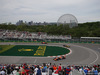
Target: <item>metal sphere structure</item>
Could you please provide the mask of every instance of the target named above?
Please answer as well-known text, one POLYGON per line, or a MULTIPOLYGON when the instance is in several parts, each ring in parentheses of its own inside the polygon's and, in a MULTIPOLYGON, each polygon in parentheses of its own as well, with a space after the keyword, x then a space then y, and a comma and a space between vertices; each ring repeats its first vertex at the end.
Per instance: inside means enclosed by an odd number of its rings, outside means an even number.
POLYGON ((66 14, 62 15, 58 20, 57 23, 58 27, 60 25, 69 25, 70 29, 71 28, 75 26, 78 26, 78 22, 75 16, 71 14, 66 14))

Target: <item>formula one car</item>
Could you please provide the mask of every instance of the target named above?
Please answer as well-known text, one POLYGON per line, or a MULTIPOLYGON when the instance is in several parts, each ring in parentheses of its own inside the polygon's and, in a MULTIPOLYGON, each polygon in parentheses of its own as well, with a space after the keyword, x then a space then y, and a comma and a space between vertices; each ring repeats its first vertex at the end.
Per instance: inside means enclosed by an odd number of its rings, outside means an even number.
POLYGON ((42 44, 47 44, 47 42, 42 42, 42 44))
POLYGON ((63 55, 59 56, 57 58, 57 56, 52 60, 56 61, 64 59, 66 59, 66 55, 63 55))
POLYGON ((62 45, 65 47, 70 48, 70 46, 66 45, 62 45))
POLYGON ((56 57, 52 60, 57 61, 58 61, 58 57, 56 57))

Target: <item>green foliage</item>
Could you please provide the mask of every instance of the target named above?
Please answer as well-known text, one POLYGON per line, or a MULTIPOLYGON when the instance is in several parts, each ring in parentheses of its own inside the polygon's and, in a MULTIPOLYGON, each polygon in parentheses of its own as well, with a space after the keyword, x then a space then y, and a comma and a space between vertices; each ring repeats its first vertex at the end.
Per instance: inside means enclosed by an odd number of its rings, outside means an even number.
POLYGON ((1 46, 0 48, 0 52, 2 50, 1 46))
POLYGON ((100 30, 100 22, 86 22, 88 23, 84 23, 78 24, 78 27, 69 28, 69 26, 67 25, 63 25, 65 26, 61 25, 57 26, 58 25, 36 25, 30 26, 23 24, 17 26, 10 23, 7 25, 6 23, 0 24, 0 29, 2 29, 15 30, 22 31, 37 32, 45 32, 50 35, 72 35, 72 37, 100 37, 100 32, 99 34, 100 30))
POLYGON ((8 30, 6 29, 11 30, 16 30, 17 26, 12 24, 13 25, 1 24, 0 25, 0 29, 4 29, 8 30))

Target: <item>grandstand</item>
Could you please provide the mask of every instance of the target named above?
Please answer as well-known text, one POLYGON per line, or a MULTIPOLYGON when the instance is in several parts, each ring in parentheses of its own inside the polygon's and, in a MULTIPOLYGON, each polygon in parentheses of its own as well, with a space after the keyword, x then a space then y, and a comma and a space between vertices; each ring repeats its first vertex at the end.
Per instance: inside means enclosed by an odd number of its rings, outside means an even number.
POLYGON ((23 40, 30 41, 38 40, 36 41, 40 40, 38 41, 49 40, 62 40, 66 41, 67 39, 71 39, 71 36, 69 35, 64 35, 66 36, 60 35, 59 36, 53 35, 47 35, 47 34, 42 32, 36 33, 31 33, 24 31, 14 31, 4 30, 0 30, 0 39, 3 40, 21 40, 25 41, 23 40))
POLYGON ((76 38, 72 38, 71 35, 48 35, 47 33, 41 32, 36 32, 32 33, 25 31, 15 31, 17 30, 13 31, 15 30, 12 31, 8 30, 4 30, 0 29, 0 41, 21 41, 19 42, 24 41, 31 41, 29 42, 36 41, 55 41, 59 42, 57 41, 62 42, 76 42, 74 43, 78 42, 76 43, 82 42, 89 43, 87 42, 94 43, 100 43, 100 37, 84 37, 76 38))

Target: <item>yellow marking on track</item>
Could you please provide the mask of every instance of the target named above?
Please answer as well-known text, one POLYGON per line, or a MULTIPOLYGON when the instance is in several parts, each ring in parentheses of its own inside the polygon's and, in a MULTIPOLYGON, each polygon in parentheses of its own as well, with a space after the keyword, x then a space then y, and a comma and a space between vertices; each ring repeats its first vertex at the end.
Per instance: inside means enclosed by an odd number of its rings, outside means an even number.
POLYGON ((1 48, 0 53, 2 53, 14 47, 16 45, 0 45, 2 49, 1 48))
POLYGON ((35 54, 33 55, 39 55, 44 56, 45 50, 46 50, 46 46, 39 46, 35 54))
POLYGON ((33 51, 33 49, 27 49, 21 48, 23 49, 18 49, 18 51, 33 51))

